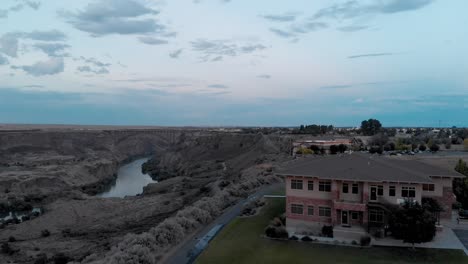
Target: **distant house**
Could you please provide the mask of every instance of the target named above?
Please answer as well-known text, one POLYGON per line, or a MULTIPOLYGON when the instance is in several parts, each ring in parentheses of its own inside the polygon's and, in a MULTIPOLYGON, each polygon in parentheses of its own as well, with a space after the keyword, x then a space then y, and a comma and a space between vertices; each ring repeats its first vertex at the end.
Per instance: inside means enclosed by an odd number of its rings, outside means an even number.
POLYGON ((289 233, 306 233, 319 234, 324 225, 334 225, 334 234, 352 239, 357 239, 372 228, 383 228, 388 222, 388 204, 398 205, 406 199, 410 199, 421 203, 423 197, 432 197, 440 203, 444 210, 441 214, 440 218, 451 218, 451 206, 456 199, 452 191, 452 178, 465 177, 457 172, 436 167, 414 160, 405 160, 394 158, 369 156, 362 154, 345 154, 343 155, 305 158, 294 162, 278 173, 286 177, 286 211, 287 217, 286 226, 289 233))

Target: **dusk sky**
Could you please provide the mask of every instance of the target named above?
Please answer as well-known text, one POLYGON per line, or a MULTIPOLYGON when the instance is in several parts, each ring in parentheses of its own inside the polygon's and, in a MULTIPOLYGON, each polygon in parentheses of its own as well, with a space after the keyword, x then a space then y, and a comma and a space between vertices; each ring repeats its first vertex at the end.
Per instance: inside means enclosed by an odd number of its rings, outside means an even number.
POLYGON ((136 125, 197 125, 294 126, 302 124, 332 124, 336 126, 358 126, 363 119, 377 118, 386 126, 439 126, 468 126, 468 0, 314 0, 293 0, 283 1, 261 0, 99 0, 74 1, 2 0, 0 6, 0 123, 95 124, 136 125))

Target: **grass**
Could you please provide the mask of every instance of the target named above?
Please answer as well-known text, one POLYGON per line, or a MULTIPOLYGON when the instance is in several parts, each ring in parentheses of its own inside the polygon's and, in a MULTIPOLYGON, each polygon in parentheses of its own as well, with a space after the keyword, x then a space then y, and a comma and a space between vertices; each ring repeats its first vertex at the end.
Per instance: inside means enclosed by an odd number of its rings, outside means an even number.
POLYGON ((421 263, 468 263, 468 258, 464 255, 463 251, 457 250, 433 249, 421 249, 391 248, 385 247, 359 248, 318 244, 307 242, 285 241, 274 241, 262 237, 264 229, 272 218, 284 212, 285 203, 283 199, 271 198, 260 214, 250 218, 237 218, 224 228, 197 260, 197 264, 221 263, 225 264, 254 263, 258 264, 265 263, 273 264, 280 263, 360 263, 410 263, 414 264, 421 263))

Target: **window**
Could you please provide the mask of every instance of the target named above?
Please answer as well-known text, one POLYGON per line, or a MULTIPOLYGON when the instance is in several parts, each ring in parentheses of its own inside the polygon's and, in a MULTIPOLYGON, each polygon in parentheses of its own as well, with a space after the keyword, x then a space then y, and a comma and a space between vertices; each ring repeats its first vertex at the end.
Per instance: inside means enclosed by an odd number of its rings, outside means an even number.
POLYGON ((302 215, 303 213, 303 205, 297 204, 291 204, 291 213, 294 214, 302 215))
POLYGON ((291 189, 295 189, 302 190, 303 188, 303 182, 302 180, 298 180, 292 179, 291 182, 291 189))
POLYGON ((348 183, 343 183, 342 190, 343 193, 348 193, 348 183))
POLYGON ((351 219, 354 220, 358 220, 359 216, 358 212, 351 212, 351 219))
POLYGON ((310 216, 314 215, 314 207, 312 206, 308 206, 307 209, 307 214, 310 216))
POLYGON ((377 195, 379 196, 383 196, 384 191, 383 186, 379 185, 380 186, 376 186, 378 187, 377 191, 377 195))
POLYGON ((423 184, 423 191, 429 191, 433 192, 435 188, 435 185, 433 184, 423 184))
POLYGON ((389 186, 389 196, 395 196, 396 194, 396 187, 394 186, 389 186))
POLYGON ((309 191, 313 191, 314 187, 314 182, 312 181, 308 181, 308 189, 309 191))
POLYGON ((320 181, 319 184, 319 191, 324 192, 331 192, 331 182, 325 181, 320 181))
POLYGON ((403 188, 402 186, 401 195, 403 197, 410 198, 414 198, 415 196, 415 187, 410 187, 404 186, 403 188))
POLYGON ((352 193, 354 194, 358 194, 359 192, 359 187, 357 183, 353 183, 352 186, 352 193))
POLYGON ((324 217, 331 217, 331 208, 327 207, 319 207, 319 216, 324 217))
POLYGON ((372 222, 379 223, 383 223, 384 221, 384 216, 383 211, 379 210, 370 210, 369 213, 369 221, 372 222))

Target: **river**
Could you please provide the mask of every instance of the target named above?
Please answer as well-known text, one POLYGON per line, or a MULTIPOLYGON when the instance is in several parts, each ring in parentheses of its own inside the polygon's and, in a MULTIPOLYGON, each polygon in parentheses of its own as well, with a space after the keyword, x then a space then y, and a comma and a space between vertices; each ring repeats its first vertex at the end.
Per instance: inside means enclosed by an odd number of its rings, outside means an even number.
POLYGON ((114 197, 118 197, 122 198, 126 196, 134 196, 142 193, 145 186, 151 183, 158 182, 154 180, 147 174, 142 173, 142 164, 146 162, 150 158, 141 158, 122 166, 118 171, 116 181, 104 192, 97 195, 100 197, 107 198, 114 197))

